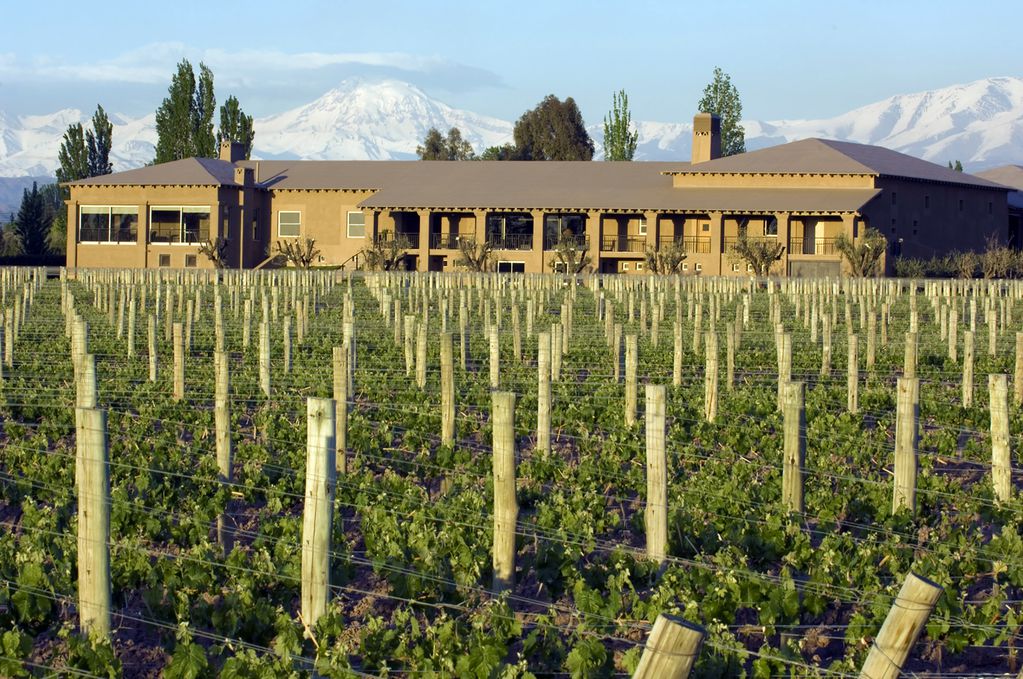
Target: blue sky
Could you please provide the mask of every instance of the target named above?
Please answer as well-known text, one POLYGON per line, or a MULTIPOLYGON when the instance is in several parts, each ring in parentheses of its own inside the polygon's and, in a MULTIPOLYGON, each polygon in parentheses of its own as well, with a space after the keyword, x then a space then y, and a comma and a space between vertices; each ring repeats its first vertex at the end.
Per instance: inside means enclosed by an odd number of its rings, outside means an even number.
POLYGON ((715 65, 729 72, 742 97, 745 117, 756 119, 828 117, 887 96, 935 88, 992 76, 1023 76, 1019 37, 1023 28, 1023 2, 1016 0, 951 1, 943 0, 692 1, 675 1, 509 2, 442 0, 350 2, 183 0, 167 3, 109 0, 96 3, 20 1, 6 13, 0 44, 0 111, 15 115, 47 113, 70 106, 90 112, 98 102, 110 111, 136 116, 154 111, 164 96, 176 63, 182 58, 209 64, 215 75, 219 102, 234 93, 246 111, 259 117, 307 103, 348 77, 392 77, 412 82, 451 106, 512 120, 550 94, 577 99, 588 123, 597 123, 610 107, 612 92, 625 88, 636 120, 683 121, 689 119, 715 65))

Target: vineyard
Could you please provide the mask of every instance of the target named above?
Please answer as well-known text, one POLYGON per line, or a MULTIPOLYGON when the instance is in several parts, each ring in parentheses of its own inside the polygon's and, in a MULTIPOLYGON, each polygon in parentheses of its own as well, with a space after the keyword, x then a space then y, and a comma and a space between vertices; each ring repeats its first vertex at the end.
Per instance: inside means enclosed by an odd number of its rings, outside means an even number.
POLYGON ((1011 467, 1023 423, 1023 285, 1015 281, 795 280, 309 272, 81 271, 48 281, 43 270, 0 270, 2 368, 0 417, 0 677, 614 677, 778 677, 1013 676, 1023 668, 1023 551, 1019 473, 1011 467))

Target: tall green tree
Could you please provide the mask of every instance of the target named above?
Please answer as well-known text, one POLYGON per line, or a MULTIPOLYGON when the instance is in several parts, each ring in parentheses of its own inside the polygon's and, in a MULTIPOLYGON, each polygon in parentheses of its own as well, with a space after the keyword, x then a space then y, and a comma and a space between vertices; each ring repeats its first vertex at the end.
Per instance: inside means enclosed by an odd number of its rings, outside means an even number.
POLYGON ((697 106, 699 111, 716 115, 720 118, 721 130, 721 152, 723 156, 745 153, 745 132, 741 125, 742 107, 739 94, 729 75, 723 72, 721 68, 715 67, 713 81, 707 85, 697 106))
POLYGON ((46 240, 52 217, 46 205, 44 197, 34 181, 31 192, 25 188, 21 205, 14 223, 14 231, 20 241, 24 253, 30 255, 41 255, 47 252, 46 240))
POLYGON ((569 97, 562 101, 553 95, 547 95, 537 107, 524 113, 517 122, 513 131, 516 148, 515 159, 528 160, 591 160, 594 152, 594 145, 587 132, 581 113, 573 99, 569 97))
POLYGON ((158 137, 154 162, 158 164, 190 157, 195 155, 194 135, 194 126, 197 116, 195 112, 196 84, 194 72, 190 63, 183 59, 178 65, 168 90, 168 94, 156 112, 156 129, 158 137))
POLYGON ((959 172, 963 172, 964 170, 961 161, 957 159, 953 165, 953 161, 948 161, 948 169, 953 170, 959 172))
POLYGON ((623 89, 613 95, 612 109, 604 119, 603 128, 605 160, 612 161, 629 161, 633 160, 638 141, 638 132, 631 130, 631 114, 628 104, 628 97, 623 89))
POLYGON ((89 153, 86 145, 83 126, 79 122, 69 126, 65 132, 58 153, 58 159, 59 165, 56 170, 56 176, 59 183, 69 182, 88 177, 90 172, 89 153))
POLYGON ((243 144, 245 148, 244 159, 250 158, 254 138, 253 117, 245 114, 242 110, 236 97, 231 95, 220 108, 219 128, 217 136, 217 148, 223 140, 227 140, 243 144))
POLYGON ((217 157, 218 148, 214 131, 214 118, 217 112, 214 90, 214 79, 211 70, 204 64, 200 62, 199 73, 195 96, 195 107, 193 111, 193 137, 194 155, 198 157, 217 157))
POLYGON ((106 175, 112 173, 112 164, 110 160, 110 153, 112 145, 112 136, 113 126, 101 105, 98 105, 92 120, 92 129, 86 131, 86 141, 89 177, 106 175))
POLYGON ((436 128, 431 127, 421 145, 417 146, 417 154, 421 160, 440 160, 444 161, 467 160, 472 160, 476 158, 475 153, 470 143, 462 137, 461 131, 456 127, 451 128, 445 138, 436 128))

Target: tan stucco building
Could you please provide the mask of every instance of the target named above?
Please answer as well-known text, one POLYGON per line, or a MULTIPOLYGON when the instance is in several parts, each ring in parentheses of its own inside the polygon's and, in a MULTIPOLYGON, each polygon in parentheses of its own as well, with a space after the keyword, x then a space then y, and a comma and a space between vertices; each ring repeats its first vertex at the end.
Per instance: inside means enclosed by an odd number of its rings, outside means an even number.
POLYGON ((218 159, 187 159, 70 183, 67 267, 210 267, 196 244, 219 238, 227 240, 226 261, 230 267, 255 268, 276 251, 275 242, 311 237, 320 251, 318 264, 356 268, 368 240, 400 238, 409 245, 408 267, 423 271, 455 270, 459 238, 491 242, 499 271, 550 272, 559 240, 570 237, 588 251, 594 272, 643 272, 644 251, 678 241, 687 252, 686 272, 708 275, 748 273, 730 252, 738 235, 781 241, 786 253, 771 272, 792 275, 837 275, 842 263, 833 243, 841 232, 857 238, 868 225, 878 229, 889 241, 888 255, 927 257, 954 249, 981 249, 990 233, 1006 241, 1009 217, 1005 186, 879 147, 814 138, 719 159, 718 120, 702 113, 695 118, 692 162, 472 162, 384 161, 243 161, 239 145, 226 143, 218 159))

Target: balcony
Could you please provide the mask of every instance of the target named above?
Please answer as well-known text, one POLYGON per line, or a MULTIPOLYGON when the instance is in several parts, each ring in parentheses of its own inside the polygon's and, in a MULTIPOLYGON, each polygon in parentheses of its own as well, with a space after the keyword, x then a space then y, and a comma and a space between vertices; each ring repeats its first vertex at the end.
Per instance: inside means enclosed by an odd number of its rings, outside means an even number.
POLYGON ((514 234, 502 236, 495 234, 488 236, 488 242, 494 250, 532 250, 533 234, 514 234))
POLYGON ((392 242, 396 240, 400 242, 404 245, 404 249, 418 249, 420 240, 418 232, 398 232, 396 235, 394 232, 386 231, 378 234, 375 240, 376 243, 385 244, 392 242))
POLYGON ((676 244, 680 245, 686 254, 710 254, 710 238, 701 238, 695 237, 681 238, 677 238, 669 236, 664 236, 659 239, 659 247, 664 248, 676 244))
MULTIPOLYGON (((761 237, 747 237, 746 240, 750 242, 754 242, 774 244, 779 242, 777 236, 765 236, 761 237)), ((724 240, 724 249, 725 253, 729 253, 735 251, 735 246, 739 239, 738 237, 726 237, 724 240)))
POLYGON ((578 250, 585 250, 589 248, 590 244, 589 238, 583 233, 578 235, 564 236, 547 236, 544 240, 544 250, 555 250, 560 244, 565 243, 569 244, 578 250))
POLYGON ((791 245, 789 255, 837 255, 839 253, 835 246, 836 239, 832 238, 812 238, 808 239, 800 238, 790 238, 791 245))
POLYGON ((645 237, 604 236, 601 241, 601 252, 619 252, 640 253, 644 252, 647 242, 645 237))
POLYGON ((455 250, 459 249, 459 240, 473 240, 473 234, 446 233, 430 233, 430 249, 446 249, 455 250))

